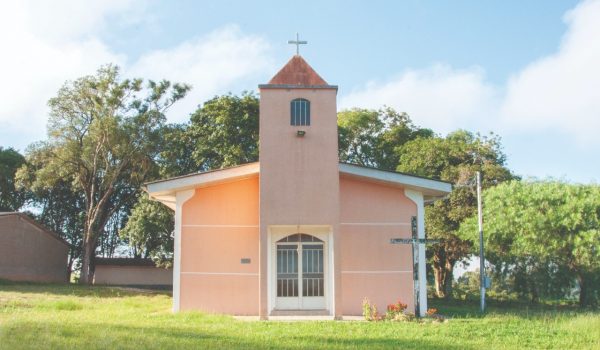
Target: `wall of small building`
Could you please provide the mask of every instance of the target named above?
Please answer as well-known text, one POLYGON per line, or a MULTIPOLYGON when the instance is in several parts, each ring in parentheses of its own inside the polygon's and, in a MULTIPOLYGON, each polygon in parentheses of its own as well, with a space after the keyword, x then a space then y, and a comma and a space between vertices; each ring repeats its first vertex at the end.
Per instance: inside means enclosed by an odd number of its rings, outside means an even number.
POLYGON ((95 269, 93 284, 118 285, 135 285, 158 286, 163 286, 172 285, 173 281, 173 273, 172 269, 168 269, 150 266, 129 266, 107 265, 96 265, 95 269))
POLYGON ((248 179, 196 189, 194 196, 183 204, 181 236, 180 310, 201 310, 209 312, 243 315, 257 315, 259 310, 259 183, 258 176, 248 179))
POLYGON ((349 177, 340 176, 340 199, 341 275, 343 315, 362 315, 362 302, 365 297, 378 307, 379 312, 385 312, 386 306, 399 300, 409 305, 407 310, 414 311, 412 253, 410 245, 390 245, 390 238, 411 238, 411 216, 417 216, 416 204, 406 197, 403 188, 390 186, 349 177))
POLYGON ((68 246, 55 237, 39 228, 18 215, 1 215, 0 220, 0 278, 17 281, 48 282, 67 282, 67 270, 68 246))

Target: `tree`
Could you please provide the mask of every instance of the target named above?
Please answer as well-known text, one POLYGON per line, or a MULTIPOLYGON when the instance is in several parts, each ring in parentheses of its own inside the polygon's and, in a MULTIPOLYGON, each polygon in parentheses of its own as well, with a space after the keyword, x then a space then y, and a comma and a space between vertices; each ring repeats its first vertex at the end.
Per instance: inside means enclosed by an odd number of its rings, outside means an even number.
POLYGON ((172 210, 160 203, 152 200, 144 193, 133 209, 126 225, 120 233, 122 237, 126 239, 131 247, 133 247, 135 257, 151 258, 159 266, 167 267, 172 266, 174 219, 172 210))
POLYGON ((62 179, 56 180, 52 186, 47 186, 41 181, 36 181, 36 173, 46 165, 51 156, 51 149, 42 144, 32 144, 27 151, 27 163, 18 170, 16 176, 16 183, 19 188, 27 188, 31 193, 29 204, 38 209, 32 216, 38 221, 56 233, 69 244, 69 254, 67 270, 68 278, 75 269, 74 263, 81 258, 83 238, 84 217, 83 213, 85 209, 84 198, 80 191, 74 191, 70 183, 62 179))
POLYGON ((143 79, 120 79, 118 67, 110 65, 99 68, 96 75, 83 77, 71 82, 67 82, 49 102, 50 116, 48 127, 49 140, 39 145, 47 150, 48 157, 41 168, 36 171, 34 183, 41 187, 51 188, 62 180, 68 182, 73 191, 81 191, 84 199, 84 211, 83 246, 80 282, 89 284, 93 268, 93 260, 99 237, 103 234, 106 224, 119 209, 135 203, 141 184, 150 178, 156 169, 154 161, 160 144, 160 130, 165 121, 164 112, 175 102, 185 96, 190 86, 171 83, 167 81, 156 82, 148 81, 145 89, 143 79))
MULTIPOLYGON (((484 194, 484 207, 486 251, 491 251, 498 261, 508 262, 528 260, 534 266, 548 266, 552 263, 557 269, 566 268, 579 286, 579 306, 597 305, 599 297, 600 267, 600 186, 572 184, 559 181, 511 181, 486 190, 484 194)), ((461 225, 460 233, 465 239, 474 240, 476 219, 472 218, 461 225)), ((535 277, 535 273, 527 273, 528 278, 535 277)))
POLYGON ((376 167, 387 170, 395 170, 399 160, 399 155, 396 149, 405 143, 418 137, 429 137, 433 135, 432 130, 415 127, 406 113, 400 113, 389 107, 385 107, 378 110, 360 109, 356 108, 342 111, 338 113, 339 151, 340 161, 362 165, 376 167))
POLYGON ((451 298, 454 265, 471 253, 471 243, 460 238, 457 233, 461 222, 473 215, 476 209, 476 192, 471 183, 476 171, 481 171, 483 176, 483 187, 489 187, 514 177, 505 165, 506 156, 502 153, 500 138, 493 134, 489 137, 482 137, 460 129, 444 137, 419 137, 396 149, 401 158, 396 170, 434 178, 453 183, 455 187, 449 196, 426 206, 426 231, 430 238, 441 239, 441 243, 435 244, 428 250, 431 254, 431 263, 435 280, 436 295, 441 298, 451 298))
POLYGON ((25 157, 15 150, 11 148, 4 148, 0 147, 0 212, 5 211, 17 211, 26 203, 28 195, 24 189, 18 189, 15 185, 15 175, 18 169, 25 164, 25 157))
POLYGON ((206 102, 191 115, 191 123, 187 131, 188 138, 195 141, 192 156, 198 166, 198 170, 203 171, 257 161, 258 157, 259 122, 259 103, 257 98, 253 93, 245 92, 240 96, 230 94, 216 97, 206 102))

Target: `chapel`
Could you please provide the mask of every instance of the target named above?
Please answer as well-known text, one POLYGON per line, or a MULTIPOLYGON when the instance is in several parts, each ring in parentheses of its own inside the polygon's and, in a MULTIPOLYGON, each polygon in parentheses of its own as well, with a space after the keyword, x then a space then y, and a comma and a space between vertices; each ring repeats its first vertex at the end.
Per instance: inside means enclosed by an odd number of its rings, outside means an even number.
POLYGON ((362 301, 366 297, 383 311, 388 304, 401 300, 422 315, 427 310, 424 244, 391 244, 392 239, 424 239, 424 204, 447 196, 453 187, 449 183, 413 175, 339 162, 336 96, 339 88, 328 83, 297 53, 265 84, 260 84, 260 145, 258 162, 166 179, 146 184, 145 189, 152 198, 175 210, 173 286, 173 310, 198 310, 236 315, 258 316, 262 319, 284 316, 304 316, 336 319, 362 314, 362 301))

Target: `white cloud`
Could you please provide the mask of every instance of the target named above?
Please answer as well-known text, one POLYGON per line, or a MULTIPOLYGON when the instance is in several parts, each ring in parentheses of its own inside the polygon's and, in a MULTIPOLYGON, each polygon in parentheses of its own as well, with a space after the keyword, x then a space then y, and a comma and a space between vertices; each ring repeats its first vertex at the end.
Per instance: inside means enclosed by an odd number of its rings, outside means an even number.
POLYGON ((261 37, 243 34, 237 26, 229 26, 182 43, 174 47, 146 52, 138 60, 133 60, 124 53, 115 51, 102 40, 102 35, 117 27, 147 22, 144 6, 138 0, 115 0, 79 1, 47 1, 0 2, 0 40, 4 49, 0 59, 0 72, 3 82, 0 86, 0 146, 10 145, 22 149, 31 142, 43 139, 48 115, 47 100, 54 96, 63 83, 94 72, 103 64, 114 63, 122 66, 124 75, 191 83, 194 87, 191 93, 169 111, 170 120, 185 121, 189 114, 200 103, 216 94, 226 92, 236 84, 272 68, 272 63, 267 54, 270 45, 261 37))
POLYGON ((376 108, 386 105, 410 114, 414 122, 421 126, 432 128, 437 131, 448 132, 460 125, 465 125, 481 115, 482 111, 491 112, 495 103, 495 89, 485 82, 485 77, 482 69, 474 68, 463 70, 457 70, 445 65, 438 64, 424 70, 408 70, 396 78, 384 83, 371 82, 341 98, 340 107, 345 108, 356 106, 371 108, 376 108))
POLYGON ((568 29, 557 52, 532 63, 509 80, 501 114, 505 123, 516 128, 532 129, 536 130, 545 129, 563 130, 575 137, 580 144, 600 143, 597 133, 600 128, 600 1, 589 1, 581 4, 565 15, 564 19, 568 25, 568 29))
POLYGON ((410 114, 416 123, 444 132, 458 128, 466 128, 485 131, 490 130, 538 132, 549 130, 565 133, 578 141, 580 145, 600 145, 600 138, 596 136, 600 126, 600 0, 583 2, 564 16, 568 28, 556 52, 533 62, 512 76, 505 86, 494 86, 485 80, 484 72, 478 68, 459 70, 443 65, 417 70, 408 70, 401 75, 386 82, 372 82, 352 91, 341 99, 341 107, 357 106, 375 108, 385 104, 410 114))
MULTIPOLYGON (((102 64, 109 62, 124 63, 124 56, 114 52, 93 35, 103 22, 103 18, 116 11, 113 3, 104 1, 90 2, 93 12, 75 2, 71 8, 66 2, 0 2, 0 41, 5 49, 0 58, 0 72, 3 82, 0 86, 0 94, 3 100, 0 106, 0 121, 4 134, 9 130, 22 134, 27 134, 28 138, 39 139, 43 137, 47 116, 46 102, 66 80, 92 73, 102 64)), ((125 9, 119 5, 118 10, 125 9)))
POLYGON ((198 105, 217 94, 226 93, 234 84, 238 85, 243 81, 248 81, 250 86, 256 86, 256 79, 260 74, 273 70, 273 63, 268 53, 270 46, 266 40, 258 36, 243 34, 238 26, 230 25, 212 32, 206 35, 182 43, 175 47, 146 53, 125 70, 128 75, 137 76, 153 79, 165 79, 175 82, 183 82, 193 85, 192 89, 185 99, 175 104, 168 113, 169 120, 180 121, 188 120, 189 114, 195 110, 198 105))

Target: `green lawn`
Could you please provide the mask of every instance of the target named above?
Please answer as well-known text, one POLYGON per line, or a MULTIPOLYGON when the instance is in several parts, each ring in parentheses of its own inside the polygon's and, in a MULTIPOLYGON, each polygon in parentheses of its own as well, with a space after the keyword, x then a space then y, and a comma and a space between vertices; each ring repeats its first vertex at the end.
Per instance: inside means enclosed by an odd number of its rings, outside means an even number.
POLYGON ((165 293, 136 293, 115 288, 66 285, 13 284, 0 281, 0 349, 40 348, 61 349, 161 349, 184 348, 197 349, 218 348, 251 349, 262 348, 281 349, 320 348, 343 349, 367 348, 444 349, 496 349, 513 348, 600 349, 600 313, 544 308, 528 308, 517 305, 507 307, 493 306, 485 318, 477 314, 477 305, 445 304, 434 303, 441 313, 453 318, 444 324, 333 321, 317 322, 277 322, 239 321, 229 317, 192 312, 172 314, 170 296, 165 293))

